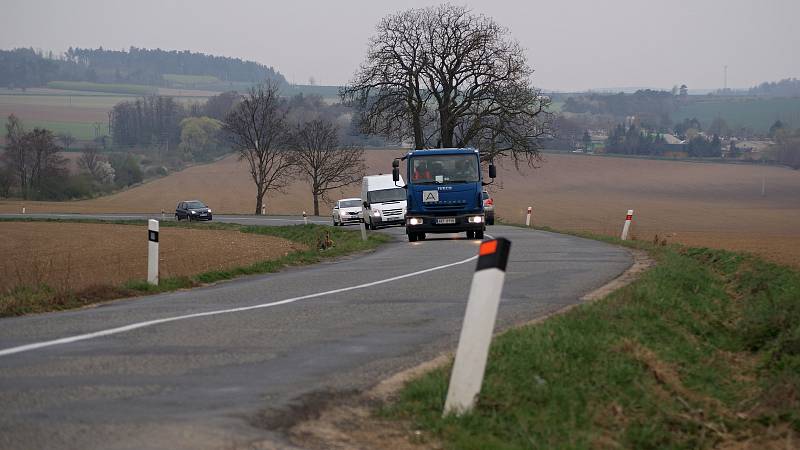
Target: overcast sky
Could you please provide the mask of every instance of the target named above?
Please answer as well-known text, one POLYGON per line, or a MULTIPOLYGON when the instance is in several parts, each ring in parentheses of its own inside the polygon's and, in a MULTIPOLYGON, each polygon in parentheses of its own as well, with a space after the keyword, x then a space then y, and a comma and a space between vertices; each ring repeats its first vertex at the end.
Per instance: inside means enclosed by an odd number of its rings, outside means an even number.
MULTIPOLYGON (((504 25, 527 50, 536 86, 551 90, 578 90, 615 87, 669 87, 683 83, 694 89, 723 87, 723 66, 728 65, 728 87, 748 87, 763 81, 800 76, 800 0, 564 0, 552 1, 522 0, 458 1, 504 25)), ((196 51, 253 60, 275 67, 290 80, 304 85, 312 75, 320 84, 340 84, 348 81, 364 55, 366 43, 380 18, 397 10, 440 3, 431 1, 345 0, 314 1, 164 0, 3 0, 0 10, 0 48, 31 47, 62 52, 70 46, 126 49, 131 46, 196 51)))

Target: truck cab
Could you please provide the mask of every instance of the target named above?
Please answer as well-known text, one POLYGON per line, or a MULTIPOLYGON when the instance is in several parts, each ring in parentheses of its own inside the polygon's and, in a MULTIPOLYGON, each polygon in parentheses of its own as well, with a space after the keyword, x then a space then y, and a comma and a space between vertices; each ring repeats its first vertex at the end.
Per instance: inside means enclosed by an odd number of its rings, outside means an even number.
MULTIPOLYGON (((475 149, 450 149, 418 150, 411 151, 401 159, 393 161, 393 178, 396 184, 402 181, 400 163, 402 159, 407 163, 404 169, 408 181, 405 186, 407 208, 405 220, 407 236, 411 243, 425 238, 427 233, 452 233, 465 232, 468 239, 482 239, 486 228, 486 222, 482 196, 483 186, 487 184, 482 181, 479 152, 475 149)), ((496 172, 495 165, 489 165, 489 177, 494 179, 496 172)))

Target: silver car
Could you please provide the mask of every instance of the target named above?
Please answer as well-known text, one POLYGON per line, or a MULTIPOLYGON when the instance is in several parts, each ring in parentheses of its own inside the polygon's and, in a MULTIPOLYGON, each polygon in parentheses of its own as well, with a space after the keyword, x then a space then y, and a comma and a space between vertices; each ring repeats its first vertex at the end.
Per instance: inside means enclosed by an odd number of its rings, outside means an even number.
POLYGON ((362 208, 362 202, 360 198, 345 198, 337 201, 333 208, 331 215, 333 224, 335 226, 341 226, 350 223, 357 223, 361 222, 363 217, 362 208))

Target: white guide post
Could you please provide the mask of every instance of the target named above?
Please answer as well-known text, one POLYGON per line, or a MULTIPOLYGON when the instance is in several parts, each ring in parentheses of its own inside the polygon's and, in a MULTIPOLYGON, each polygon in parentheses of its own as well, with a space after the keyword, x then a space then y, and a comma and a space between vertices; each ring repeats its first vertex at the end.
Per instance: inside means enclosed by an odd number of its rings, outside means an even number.
POLYGON ((362 241, 366 241, 367 239, 366 227, 364 222, 362 220, 360 223, 360 226, 362 241))
POLYGON ((302 213, 304 224, 305 225, 309 224, 308 223, 306 211, 303 211, 302 213))
POLYGON ((527 209, 526 219, 526 223, 525 221, 527 227, 530 227, 531 222, 532 208, 530 205, 527 209))
POLYGON ((483 242, 480 246, 478 264, 473 279, 448 390, 443 414, 462 414, 471 410, 481 389, 491 341, 503 286, 511 241, 501 238, 492 240, 483 242))
POLYGON ((26 214, 26 209, 23 205, 22 210, 22 214, 26 214))
POLYGON ((265 207, 266 206, 262 205, 261 210, 261 215, 265 215, 265 207))
POLYGON ((159 281, 158 276, 159 273, 158 268, 159 246, 159 221, 152 219, 148 220, 148 276, 147 280, 150 285, 158 285, 159 281))
POLYGON ((632 219, 633 214, 633 210, 628 210, 621 234, 621 240, 627 240, 630 226, 632 219))

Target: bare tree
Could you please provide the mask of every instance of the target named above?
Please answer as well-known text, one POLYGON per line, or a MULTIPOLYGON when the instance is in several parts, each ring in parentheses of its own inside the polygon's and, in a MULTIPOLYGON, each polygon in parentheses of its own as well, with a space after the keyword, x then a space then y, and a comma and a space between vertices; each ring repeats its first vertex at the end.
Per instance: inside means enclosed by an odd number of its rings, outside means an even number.
POLYGON ((343 102, 358 108, 361 131, 370 134, 380 134, 392 139, 403 140, 413 137, 415 149, 426 148, 426 142, 424 130, 426 123, 430 120, 428 108, 432 93, 425 89, 421 75, 426 63, 426 56, 423 51, 424 36, 420 24, 424 19, 426 10, 412 9, 384 17, 378 27, 378 34, 370 39, 367 56, 350 85, 343 87, 340 92, 343 102))
POLYGON ((270 81, 251 88, 238 104, 226 116, 223 126, 226 136, 233 148, 238 151, 240 159, 248 160, 250 174, 257 188, 255 214, 261 214, 264 196, 269 190, 280 190, 290 181, 294 162, 290 151, 286 147, 288 135, 285 117, 286 111, 278 95, 278 86, 270 81))
POLYGON ((356 147, 340 147, 338 137, 339 131, 338 126, 330 122, 321 120, 314 120, 309 122, 296 125, 292 130, 291 145, 297 167, 301 175, 309 181, 311 185, 314 209, 314 215, 319 215, 319 198, 325 199, 328 191, 356 183, 361 180, 366 170, 363 149, 356 147))
POLYGON ((98 148, 95 144, 88 144, 84 149, 78 161, 78 165, 89 173, 93 179, 97 179, 98 171, 98 165, 101 161, 98 148))
POLYGON ((33 190, 40 188, 48 177, 57 174, 63 170, 64 159, 57 155, 61 149, 55 142, 55 137, 51 131, 36 128, 29 132, 25 131, 17 117, 12 114, 8 118, 6 126, 6 151, 4 156, 11 171, 19 184, 20 195, 27 199, 33 190))
POLYGON ((343 99, 358 107, 362 115, 362 131, 398 137, 413 134, 416 148, 481 146, 483 159, 510 156, 516 161, 525 160, 531 165, 538 157, 538 139, 548 134, 549 116, 546 109, 550 101, 531 85, 532 71, 520 45, 509 36, 507 30, 486 16, 473 14, 464 6, 442 5, 398 13, 385 18, 379 25, 377 35, 371 39, 367 57, 351 83, 340 92, 343 99))
POLYGON ((28 182, 30 178, 29 176, 32 164, 31 160, 31 156, 26 146, 25 137, 25 131, 19 119, 14 114, 8 115, 6 126, 6 150, 4 155, 8 162, 8 164, 19 184, 20 193, 26 199, 29 191, 28 182))
POLYGON ((75 138, 69 133, 61 133, 56 136, 57 138, 61 143, 64 149, 64 150, 68 150, 71 145, 75 142, 75 138))

